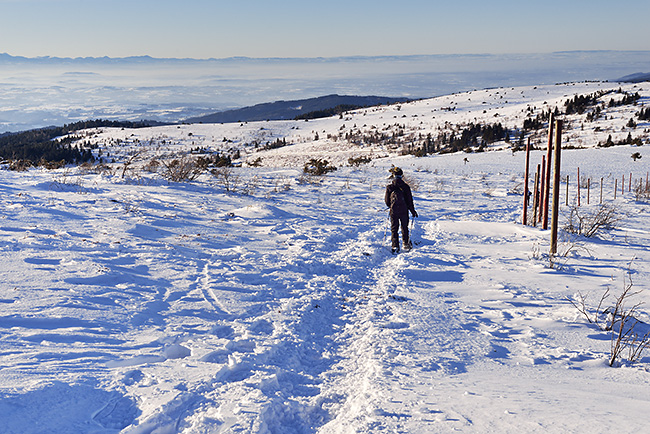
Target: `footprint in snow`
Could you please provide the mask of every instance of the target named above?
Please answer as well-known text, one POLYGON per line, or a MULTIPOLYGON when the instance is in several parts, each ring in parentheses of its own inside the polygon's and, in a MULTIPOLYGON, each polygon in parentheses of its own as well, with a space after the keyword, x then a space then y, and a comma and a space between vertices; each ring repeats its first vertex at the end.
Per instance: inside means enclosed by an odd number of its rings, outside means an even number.
POLYGON ((248 340, 240 340, 238 341, 231 341, 226 344, 226 349, 227 349, 233 352, 248 353, 254 352, 256 345, 254 341, 248 340))
POLYGON ((212 328, 211 332, 216 336, 219 338, 224 339, 230 339, 235 335, 235 331, 233 327, 228 325, 217 325, 212 328))
POLYGON ((259 335, 271 335, 274 330, 273 324, 267 320, 261 319, 252 323, 249 329, 251 333, 259 335))
POLYGON ((140 370, 136 369, 134 370, 130 370, 125 373, 122 382, 126 385, 133 385, 141 382, 144 378, 144 374, 140 370))

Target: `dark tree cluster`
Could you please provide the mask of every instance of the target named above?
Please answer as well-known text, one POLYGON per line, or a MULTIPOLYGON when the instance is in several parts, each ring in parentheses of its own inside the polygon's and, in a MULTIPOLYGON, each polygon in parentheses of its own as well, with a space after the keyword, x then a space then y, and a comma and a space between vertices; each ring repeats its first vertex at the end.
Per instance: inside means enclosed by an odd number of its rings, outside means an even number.
POLYGON ((637 113, 637 116, 640 121, 641 120, 649 121, 650 119, 650 107, 646 107, 648 108, 642 109, 637 113))
POLYGON ((276 141, 272 142, 267 142, 263 147, 262 145, 262 150, 269 150, 281 148, 287 146, 288 144, 285 138, 280 139, 279 137, 276 141))
POLYGON ((451 153, 461 151, 467 151, 476 146, 478 152, 483 152, 486 146, 497 141, 509 139, 510 131, 499 123, 492 125, 484 125, 471 123, 458 133, 449 135, 442 133, 435 141, 429 133, 424 139, 420 138, 419 142, 407 147, 406 152, 418 156, 422 156, 437 152, 442 153, 451 153))
POLYGON ((632 137, 631 133, 628 133, 628 136, 624 139, 620 141, 613 141, 610 134, 607 139, 603 144, 602 142, 597 145, 600 147, 605 147, 620 146, 629 145, 642 146, 643 142, 641 138, 638 137, 634 138, 632 137))
POLYGON ((55 162, 62 162, 66 164, 80 163, 94 160, 91 146, 77 145, 72 146, 71 143, 79 140, 81 138, 70 135, 76 131, 92 128, 109 127, 136 128, 152 125, 144 122, 123 122, 104 120, 89 120, 69 124, 59 127, 52 127, 32 130, 0 136, 0 158, 7 160, 23 160, 34 165, 55 162), (67 136, 61 139, 56 138, 67 136))
POLYGON ((202 156, 197 157, 196 163, 199 168, 203 170, 213 167, 232 167, 232 157, 224 154, 215 153, 210 155, 202 156))
POLYGON ((585 95, 577 95, 573 98, 566 101, 565 106, 565 114, 569 115, 574 114, 583 114, 589 108, 598 105, 599 102, 598 99, 605 95, 608 92, 601 91, 593 94, 585 95))
POLYGON ((347 104, 342 104, 331 108, 309 112, 310 113, 305 113, 295 117, 295 120, 308 120, 312 119, 325 118, 337 115, 341 115, 348 111, 359 109, 365 107, 363 106, 347 104))
MULTIPOLYGON (((619 88, 617 91, 601 91, 586 95, 578 95, 573 98, 566 101, 565 106, 565 114, 569 115, 574 114, 584 114, 590 107, 596 107, 587 114, 587 121, 591 122, 597 119, 601 116, 602 109, 599 100, 602 97, 613 92, 624 95, 622 99, 618 100, 611 98, 606 107, 611 108, 627 105, 636 105, 637 101, 641 98, 638 92, 633 94, 626 92, 619 88)), ((606 106, 603 102, 603 108, 606 106)))
POLYGON ((552 112, 556 116, 560 115, 559 109, 556 106, 554 110, 549 109, 545 111, 544 110, 539 114, 533 118, 525 118, 523 126, 523 130, 528 131, 534 131, 539 130, 545 127, 549 120, 552 112))
POLYGON ((623 98, 617 101, 611 98, 608 105, 610 108, 627 105, 636 105, 637 101, 641 98, 640 94, 637 92, 632 94, 625 92, 623 98))

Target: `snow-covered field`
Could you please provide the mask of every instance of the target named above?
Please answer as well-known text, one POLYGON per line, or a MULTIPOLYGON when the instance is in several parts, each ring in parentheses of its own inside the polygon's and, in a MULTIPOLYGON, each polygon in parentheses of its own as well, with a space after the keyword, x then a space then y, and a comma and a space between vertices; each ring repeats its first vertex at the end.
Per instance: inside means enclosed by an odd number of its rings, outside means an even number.
MULTIPOLYGON (((104 154, 116 159, 112 172, 75 168, 21 172, 0 171, 0 277, 0 433, 266 433, 641 432, 650 422, 645 412, 650 400, 650 352, 633 365, 623 360, 610 368, 610 334, 587 322, 566 298, 588 293, 587 305, 593 309, 608 287, 612 294, 606 304, 631 281, 638 292, 627 305, 650 301, 648 202, 637 202, 632 192, 613 194, 615 180, 647 177, 649 155, 633 162, 631 154, 646 147, 594 148, 608 134, 625 137, 624 125, 638 107, 610 109, 606 118, 582 127, 579 118, 568 118, 567 143, 590 148, 563 152, 562 175, 571 175, 570 202, 574 201, 576 168, 596 179, 604 178, 604 201, 616 208, 622 218, 615 228, 589 239, 561 234, 560 254, 550 267, 548 231, 520 224, 524 153, 502 150, 423 157, 399 156, 399 150, 332 139, 335 132, 380 129, 400 124, 405 135, 439 131, 478 118, 520 125, 527 105, 542 109, 579 92, 590 93, 614 84, 584 83, 571 85, 488 90, 357 112, 346 116, 307 122, 271 122, 225 125, 187 125, 136 130, 91 131, 85 139, 102 145, 104 154), (193 182, 170 183, 156 174, 128 169, 122 178, 123 158, 139 148, 150 157, 189 148, 240 149, 244 163, 261 156, 262 167, 234 167, 228 192, 222 179, 205 174, 193 182), (415 188, 414 251, 391 256, 383 196, 390 164, 402 167, 415 188), (326 157, 339 169, 321 178, 304 177, 301 166, 308 157, 326 157), (262 143, 284 137, 295 145, 256 153, 252 141, 262 143), (349 156, 372 155, 375 160, 357 168, 344 165, 349 156)), ((640 331, 650 322, 646 304, 639 307, 640 331)), ((599 197, 593 190, 589 207, 583 190, 583 211, 594 210, 599 197)), ((635 137, 649 127, 641 122, 634 131, 635 137)), ((533 151, 533 162, 541 160, 542 151, 533 151)), ((562 206, 563 223, 569 208, 562 206)))

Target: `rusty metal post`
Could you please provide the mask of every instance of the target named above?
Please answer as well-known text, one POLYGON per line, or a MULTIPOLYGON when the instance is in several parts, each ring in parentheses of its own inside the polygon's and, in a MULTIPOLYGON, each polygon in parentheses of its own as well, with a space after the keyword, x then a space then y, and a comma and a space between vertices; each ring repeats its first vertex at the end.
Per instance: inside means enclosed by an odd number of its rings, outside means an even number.
POLYGON ((540 164, 538 164, 535 176, 534 190, 533 217, 533 226, 537 226, 538 217, 539 197, 539 191, 540 173, 541 167, 540 169, 540 164))
POLYGON ((546 160, 546 167, 544 184, 543 195, 543 229, 548 229, 549 202, 551 171, 550 169, 552 164, 551 162, 553 145, 555 116, 551 111, 549 118, 549 130, 547 151, 546 160))
MULTIPOLYGON (((538 203, 539 207, 539 211, 537 214, 537 221, 541 223, 542 221, 542 217, 544 214, 544 181, 546 178, 546 171, 548 164, 546 164, 546 155, 542 155, 542 170, 539 174, 539 201, 538 203)), ((544 225, 541 226, 544 227, 544 225)))
POLYGON ((557 254, 557 241, 559 218, 559 192, 560 186, 561 144, 562 122, 561 120, 557 120, 555 129, 556 137, 555 141, 554 170, 553 195, 552 202, 552 212, 551 235, 551 254, 557 254))
POLYGON ((524 198, 523 209, 522 224, 527 225, 528 198, 529 192, 529 173, 530 151, 530 136, 527 141, 526 150, 525 166, 524 189, 524 198))

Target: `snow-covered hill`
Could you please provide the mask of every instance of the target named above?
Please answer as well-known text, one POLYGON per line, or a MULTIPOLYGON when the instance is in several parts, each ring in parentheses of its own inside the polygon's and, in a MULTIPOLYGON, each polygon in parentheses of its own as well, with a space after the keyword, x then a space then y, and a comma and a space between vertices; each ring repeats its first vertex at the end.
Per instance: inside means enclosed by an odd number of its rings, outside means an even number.
MULTIPOLYGON (((608 306, 630 281, 638 292, 627 306, 649 301, 648 201, 637 201, 633 191, 613 191, 623 177, 646 181, 649 156, 634 161, 630 156, 646 146, 594 147, 611 133, 613 140, 646 135, 647 121, 625 127, 649 96, 642 84, 621 89, 642 95, 636 106, 609 107, 596 122, 586 122, 586 114, 566 116, 565 143, 587 147, 564 151, 562 174, 570 176, 569 203, 575 203, 577 169, 597 182, 603 177, 603 201, 617 210, 621 222, 591 239, 563 234, 559 254, 550 267, 548 230, 520 225, 524 156, 504 142, 493 144, 494 152, 434 155, 420 158, 401 154, 403 145, 351 144, 345 137, 362 137, 382 128, 401 139, 457 129, 470 122, 499 121, 511 129, 521 128, 529 106, 535 115, 578 95, 619 87, 607 82, 484 90, 351 113, 344 117, 311 121, 210 125, 183 125, 132 130, 88 131, 80 143, 97 144, 109 165, 22 172, 0 171, 2 215, 0 222, 0 433, 181 433, 237 432, 282 433, 611 432, 641 432, 650 421, 644 410, 650 400, 650 353, 631 365, 624 355, 610 368, 610 334, 589 323, 566 299, 588 294, 587 307, 593 309, 609 287, 608 306), (403 167, 415 191, 414 251, 394 256, 389 253, 383 193, 390 165, 403 167), (196 148, 229 154, 239 150, 243 164, 220 178, 205 173, 193 182, 168 182, 152 170, 151 161, 196 148), (324 157, 339 169, 321 178, 302 174, 305 160, 324 157), (372 162, 350 168, 348 158, 371 154, 372 162), (293 144, 276 149, 254 151, 279 139, 293 144), (248 167, 257 157, 262 167, 248 167)), ((583 214, 598 208, 599 196, 593 189, 589 206, 583 189, 583 214)), ((638 308, 639 332, 648 329, 647 304, 638 308)), ((546 139, 542 129, 532 139, 541 145, 546 139)), ((532 160, 540 161, 543 151, 533 151, 532 160)), ((562 206, 563 225, 571 207, 562 206)))
MULTIPOLYGON (((143 152, 138 159, 142 161, 197 149, 231 155, 238 151, 244 163, 260 162, 264 166, 302 165, 308 158, 325 158, 337 165, 346 164, 350 157, 368 156, 372 157, 401 154, 411 146, 418 146, 427 140, 427 135, 438 142, 442 136, 458 136, 471 124, 493 125, 500 124, 509 130, 510 142, 501 141, 489 145, 493 149, 511 149, 518 141, 526 119, 532 120, 556 109, 564 114, 567 102, 579 97, 593 96, 596 100, 582 112, 564 116, 564 129, 563 142, 566 147, 587 148, 606 143, 609 136, 614 143, 625 140, 629 135, 646 143, 650 142, 650 125, 648 121, 638 121, 636 115, 650 100, 650 86, 601 82, 587 82, 539 86, 479 90, 401 104, 382 106, 349 112, 343 116, 305 121, 278 121, 222 124, 189 124, 131 130, 106 128, 99 131, 88 131, 82 142, 99 145, 106 161, 119 161, 135 152, 143 152), (280 139, 292 147, 263 151, 280 139), (611 105, 637 93, 640 99, 625 105, 611 105), (628 127, 631 118, 636 121, 636 127, 628 127)), ((547 133, 543 124, 541 129, 525 130, 525 138, 531 137, 533 146, 546 147, 547 133)))

